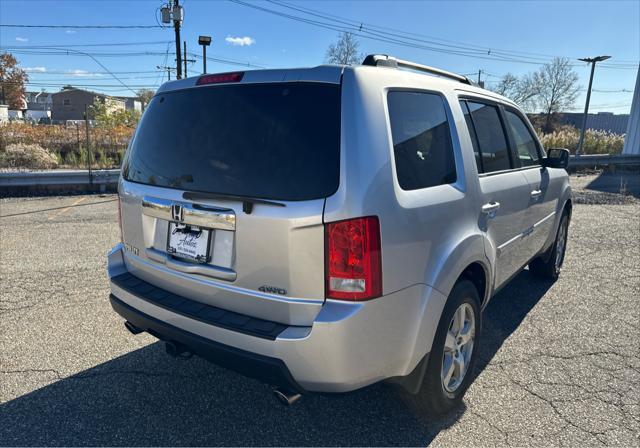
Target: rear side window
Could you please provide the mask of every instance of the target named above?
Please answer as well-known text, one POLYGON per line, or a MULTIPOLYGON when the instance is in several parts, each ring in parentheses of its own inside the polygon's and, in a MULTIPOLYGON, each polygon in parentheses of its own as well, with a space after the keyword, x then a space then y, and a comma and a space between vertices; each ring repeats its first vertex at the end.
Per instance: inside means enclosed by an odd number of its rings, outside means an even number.
POLYGON ((467 101, 468 106, 476 133, 481 156, 482 166, 485 173, 510 169, 511 165, 508 146, 504 131, 500 120, 498 108, 494 106, 486 104, 467 101))
POLYGON ((340 85, 296 82, 292 83, 238 84, 194 88, 159 94, 152 99, 143 116, 123 165, 123 175, 126 180, 151 185, 185 190, 282 200, 310 200, 329 196, 337 190, 339 181, 340 131, 340 85))
POLYGON ((506 113, 506 120, 511 131, 517 151, 517 155, 523 167, 527 166, 538 165, 539 163, 538 147, 534 137, 520 116, 511 111, 507 110, 506 113))
POLYGON ((400 187, 404 190, 413 190, 456 182, 456 170, 449 126, 442 97, 436 94, 402 91, 389 91, 388 96, 388 105, 397 176, 400 187))

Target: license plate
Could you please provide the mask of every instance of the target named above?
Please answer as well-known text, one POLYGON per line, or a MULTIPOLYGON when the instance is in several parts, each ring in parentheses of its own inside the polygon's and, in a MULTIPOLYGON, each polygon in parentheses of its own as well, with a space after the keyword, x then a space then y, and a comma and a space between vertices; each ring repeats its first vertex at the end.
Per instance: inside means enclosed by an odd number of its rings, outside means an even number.
POLYGON ((167 253, 179 258, 183 258, 200 263, 205 263, 209 261, 209 253, 211 230, 172 222, 170 222, 169 227, 167 245, 167 253))

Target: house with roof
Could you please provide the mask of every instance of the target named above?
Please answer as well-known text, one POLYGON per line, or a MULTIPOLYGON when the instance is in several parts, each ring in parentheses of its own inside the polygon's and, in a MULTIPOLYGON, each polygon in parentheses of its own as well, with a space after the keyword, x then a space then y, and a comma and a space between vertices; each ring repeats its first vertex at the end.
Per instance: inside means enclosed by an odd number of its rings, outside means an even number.
POLYGON ((55 121, 80 120, 84 119, 85 107, 89 107, 97 101, 105 102, 109 98, 110 110, 125 110, 125 102, 121 99, 100 93, 82 89, 76 88, 72 86, 65 86, 61 91, 52 94, 52 104, 51 108, 52 114, 51 118, 55 121))

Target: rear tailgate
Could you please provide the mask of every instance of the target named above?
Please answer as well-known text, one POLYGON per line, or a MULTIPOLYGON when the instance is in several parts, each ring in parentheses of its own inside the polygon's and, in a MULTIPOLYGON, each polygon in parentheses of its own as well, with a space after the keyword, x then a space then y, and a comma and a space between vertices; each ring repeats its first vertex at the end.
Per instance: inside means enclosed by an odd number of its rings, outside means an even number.
POLYGON ((124 242, 128 249, 127 264, 132 273, 155 285, 179 295, 243 314, 292 325, 310 325, 324 302, 324 234, 322 220, 324 198, 334 193, 338 187, 339 171, 340 88, 335 84, 294 82, 290 83, 241 84, 200 87, 158 94, 148 106, 123 164, 123 178, 120 185, 124 242), (182 240, 188 240, 195 252, 191 256, 178 247, 182 240))

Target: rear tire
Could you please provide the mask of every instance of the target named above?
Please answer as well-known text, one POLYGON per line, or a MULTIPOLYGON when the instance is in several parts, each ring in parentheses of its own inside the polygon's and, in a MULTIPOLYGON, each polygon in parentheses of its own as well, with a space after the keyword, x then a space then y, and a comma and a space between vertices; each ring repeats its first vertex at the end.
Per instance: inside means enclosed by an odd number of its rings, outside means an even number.
POLYGON ((440 319, 429 357, 422 385, 416 395, 406 395, 412 406, 423 412, 433 415, 440 415, 448 413, 460 405, 463 397, 471 382, 478 352, 482 320, 480 309, 480 299, 475 285, 470 280, 460 280, 454 287, 450 294, 440 319))
POLYGON ((568 236, 569 216, 566 210, 564 211, 557 231, 556 238, 549 254, 544 257, 539 257, 533 260, 529 265, 529 269, 534 275, 548 279, 555 280, 559 277, 565 256, 568 236))

